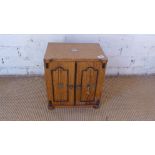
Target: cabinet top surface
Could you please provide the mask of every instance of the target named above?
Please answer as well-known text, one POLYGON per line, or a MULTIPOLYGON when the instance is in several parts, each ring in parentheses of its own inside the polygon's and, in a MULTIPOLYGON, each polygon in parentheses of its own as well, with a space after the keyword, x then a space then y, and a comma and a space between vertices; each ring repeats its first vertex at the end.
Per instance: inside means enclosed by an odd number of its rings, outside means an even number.
POLYGON ((107 61, 107 58, 99 44, 95 43, 48 43, 48 44, 45 55, 44 59, 46 60, 50 60, 54 59, 59 60, 59 59, 66 60, 64 59, 70 60, 87 59, 87 60, 91 59, 95 59, 96 60, 100 59, 104 61, 107 61))

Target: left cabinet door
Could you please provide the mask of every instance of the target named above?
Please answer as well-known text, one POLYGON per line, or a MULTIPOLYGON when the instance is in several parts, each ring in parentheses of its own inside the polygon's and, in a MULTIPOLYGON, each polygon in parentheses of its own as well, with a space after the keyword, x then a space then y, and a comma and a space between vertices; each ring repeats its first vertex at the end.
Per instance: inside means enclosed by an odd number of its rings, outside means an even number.
POLYGON ((48 97, 49 100, 52 101, 52 104, 55 105, 61 106, 66 105, 74 105, 74 82, 75 66, 75 62, 57 61, 53 61, 49 63, 46 65, 45 72, 46 81, 48 97))

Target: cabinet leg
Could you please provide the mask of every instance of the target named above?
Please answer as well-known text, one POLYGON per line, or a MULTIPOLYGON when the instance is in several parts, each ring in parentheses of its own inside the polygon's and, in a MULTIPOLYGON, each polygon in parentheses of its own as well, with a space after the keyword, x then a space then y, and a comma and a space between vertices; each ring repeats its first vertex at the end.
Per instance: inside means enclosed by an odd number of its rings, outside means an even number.
POLYGON ((49 101, 48 105, 48 109, 51 110, 55 109, 55 108, 52 103, 52 101, 49 101))
POLYGON ((94 109, 98 109, 100 106, 100 100, 97 100, 96 105, 93 106, 94 109))

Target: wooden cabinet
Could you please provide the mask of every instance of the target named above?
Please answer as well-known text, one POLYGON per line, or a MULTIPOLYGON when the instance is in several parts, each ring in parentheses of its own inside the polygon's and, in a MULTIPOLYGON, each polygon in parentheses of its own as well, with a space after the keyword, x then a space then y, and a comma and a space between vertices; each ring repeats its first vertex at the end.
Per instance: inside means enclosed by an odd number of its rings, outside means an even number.
POLYGON ((103 89, 105 73, 105 69, 107 62, 107 58, 103 52, 99 44, 91 43, 49 43, 46 51, 44 59, 45 73, 45 78, 47 90, 47 94, 49 103, 48 105, 49 109, 53 109, 55 107, 60 107, 81 106, 93 106, 94 108, 98 108, 100 103, 101 96, 103 89))

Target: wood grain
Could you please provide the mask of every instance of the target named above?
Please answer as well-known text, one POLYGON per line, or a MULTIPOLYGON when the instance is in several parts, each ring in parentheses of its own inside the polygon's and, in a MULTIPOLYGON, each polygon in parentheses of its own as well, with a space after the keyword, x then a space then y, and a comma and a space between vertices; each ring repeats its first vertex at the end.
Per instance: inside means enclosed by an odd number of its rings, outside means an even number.
POLYGON ((45 69, 45 77, 47 90, 47 94, 49 102, 50 109, 54 109, 55 106, 60 107, 67 107, 76 106, 76 107, 83 106, 81 107, 88 106, 93 106, 94 108, 98 108, 100 102, 101 96, 103 89, 105 73, 105 67, 107 62, 107 58, 101 48, 99 44, 91 43, 75 43, 49 43, 46 52, 44 59, 45 69), (98 58, 99 55, 103 56, 102 60, 98 58))
POLYGON ((98 56, 102 55, 105 57, 101 60, 105 62, 107 61, 107 58, 99 44, 95 43, 48 43, 48 46, 45 55, 45 59, 48 60, 59 60, 63 61, 65 60, 69 61, 78 60, 98 60, 98 56))
POLYGON ((50 63, 49 64, 49 68, 47 69, 45 69, 46 79, 47 93, 48 91, 49 100, 53 101, 52 102, 52 104, 58 104, 63 105, 67 104, 72 105, 74 104, 74 62, 60 62, 54 61, 50 63))
POLYGON ((88 105, 93 103, 95 104, 97 100, 99 100, 101 96, 101 93, 103 85, 104 75, 104 71, 102 67, 102 63, 98 61, 89 61, 87 62, 78 62, 77 65, 77 72, 78 74, 76 84, 80 86, 81 86, 76 89, 76 104, 85 104, 86 101, 88 105))

